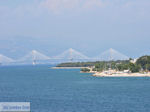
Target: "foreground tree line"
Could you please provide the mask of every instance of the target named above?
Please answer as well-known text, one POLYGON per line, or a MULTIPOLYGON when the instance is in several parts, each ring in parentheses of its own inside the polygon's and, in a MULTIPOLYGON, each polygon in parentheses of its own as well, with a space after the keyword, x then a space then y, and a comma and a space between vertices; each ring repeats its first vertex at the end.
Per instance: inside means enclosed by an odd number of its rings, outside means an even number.
MULTIPOLYGON (((127 70, 133 73, 140 72, 149 72, 150 70, 150 56, 144 56, 140 57, 140 58, 135 61, 137 62, 133 62, 132 59, 124 61, 119 61, 121 62, 115 61, 107 61, 109 62, 103 61, 95 64, 92 70, 95 71, 96 71, 100 72, 105 70, 114 69, 118 71, 122 71, 127 70)), ((87 72, 91 70, 87 68, 83 68, 84 69, 80 69, 82 70, 80 71, 87 72)))
POLYGON ((133 60, 131 59, 127 60, 109 61, 104 61, 88 62, 74 62, 66 63, 62 63, 56 66, 59 67, 90 67, 88 68, 85 68, 84 68, 80 70, 84 72, 88 72, 91 70, 89 69, 90 68, 92 68, 93 71, 97 71, 100 72, 105 70, 114 69, 118 71, 121 71, 128 70, 133 73, 138 72, 146 72, 150 71, 150 56, 143 56, 139 58, 135 61, 137 62, 133 62, 133 60))
POLYGON ((119 71, 128 70, 129 70, 133 73, 138 72, 149 72, 150 70, 150 56, 143 56, 139 58, 138 58, 135 63, 132 63, 131 59, 130 61, 129 59, 129 63, 125 64, 118 64, 117 67, 119 71))

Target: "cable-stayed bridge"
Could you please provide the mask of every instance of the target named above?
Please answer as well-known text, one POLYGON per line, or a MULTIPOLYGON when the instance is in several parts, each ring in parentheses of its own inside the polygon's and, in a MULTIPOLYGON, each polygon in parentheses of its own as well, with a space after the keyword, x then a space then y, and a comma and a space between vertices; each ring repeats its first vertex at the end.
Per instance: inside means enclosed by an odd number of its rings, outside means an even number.
POLYGON ((28 63, 32 62, 33 65, 37 64, 38 61, 50 60, 50 57, 47 56, 35 50, 32 50, 32 51, 28 53, 28 54, 21 58, 22 59, 17 60, 17 62, 23 63, 30 62, 28 63))
POLYGON ((121 60, 127 60, 130 58, 121 53, 111 48, 112 49, 107 50, 99 55, 93 58, 89 58, 89 57, 83 54, 82 53, 71 48, 67 50, 60 54, 56 56, 52 57, 47 56, 35 50, 33 50, 27 54, 23 57, 15 61, 13 59, 6 57, 2 55, 0 55, 0 63, 13 62, 21 64, 27 64, 25 63, 31 64, 31 62, 34 66, 36 64, 47 63, 54 63, 71 62, 78 62, 95 61, 108 61, 112 60, 110 61, 121 60))
POLYGON ((53 59, 62 60, 69 60, 70 62, 74 61, 85 60, 91 59, 90 58, 79 52, 71 48, 65 51, 59 55, 53 57, 53 59))
POLYGON ((6 64, 12 63, 16 61, 8 57, 1 54, 0 55, 0 65, 5 63, 6 64))
POLYGON ((75 50, 71 48, 67 50, 60 54, 56 56, 52 57, 51 58, 35 50, 33 50, 20 59, 16 61, 19 63, 32 63, 34 65, 40 63, 38 62, 43 62, 45 61, 51 63, 57 63, 68 62, 72 62, 85 61, 90 59, 90 58, 75 50))
POLYGON ((123 60, 128 60, 129 58, 129 57, 111 48, 110 49, 105 51, 99 55, 93 58, 96 60, 101 61, 110 61, 123 60))

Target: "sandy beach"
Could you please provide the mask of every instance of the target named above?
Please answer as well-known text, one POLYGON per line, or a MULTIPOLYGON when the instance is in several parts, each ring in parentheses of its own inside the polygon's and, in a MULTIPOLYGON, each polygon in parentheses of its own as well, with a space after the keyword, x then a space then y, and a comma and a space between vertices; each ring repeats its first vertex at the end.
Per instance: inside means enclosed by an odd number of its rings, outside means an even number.
POLYGON ((98 73, 93 74, 93 76, 98 77, 150 77, 150 73, 143 74, 141 73, 128 73, 114 74, 107 74, 96 72, 98 73))

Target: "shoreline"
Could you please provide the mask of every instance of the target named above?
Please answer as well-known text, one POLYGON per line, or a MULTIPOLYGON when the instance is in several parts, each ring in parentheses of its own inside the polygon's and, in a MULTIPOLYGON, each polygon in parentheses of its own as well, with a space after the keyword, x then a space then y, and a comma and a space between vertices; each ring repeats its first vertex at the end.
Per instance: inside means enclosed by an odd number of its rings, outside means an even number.
POLYGON ((129 73, 116 74, 106 74, 100 73, 96 73, 91 76, 98 77, 150 77, 150 73, 145 74, 139 73, 133 73, 127 74, 129 73))
MULTIPOLYGON (((80 73, 93 73, 92 76, 97 77, 150 77, 150 73, 142 74, 144 73, 117 73, 107 74, 103 72, 96 72, 91 70, 90 72, 84 72, 80 71, 80 73)), ((51 69, 77 69, 88 68, 90 67, 51 67, 51 69)))

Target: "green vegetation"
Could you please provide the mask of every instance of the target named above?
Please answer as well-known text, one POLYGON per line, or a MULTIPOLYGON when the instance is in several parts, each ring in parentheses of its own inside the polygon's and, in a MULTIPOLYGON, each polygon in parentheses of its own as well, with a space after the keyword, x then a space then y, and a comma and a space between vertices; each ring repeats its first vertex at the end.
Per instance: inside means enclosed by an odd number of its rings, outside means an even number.
POLYGON ((90 72, 90 69, 86 68, 82 68, 81 71, 84 72, 90 72))
POLYGON ((139 58, 136 63, 137 65, 142 66, 140 67, 144 70, 142 71, 150 71, 150 56, 143 56, 139 58))
MULTIPOLYGON (((68 62, 68 63, 62 63, 57 65, 56 67, 93 67, 93 66, 97 65, 97 66, 103 66, 106 65, 106 64, 109 65, 110 64, 110 61, 96 61, 96 62, 68 62), (100 64, 100 65, 99 64, 100 64), (101 65, 102 64, 102 65, 101 65)), ((128 60, 127 61, 115 61, 115 63, 128 63, 128 60)), ((113 63, 113 61, 111 61, 111 63, 113 63)), ((107 66, 108 69, 108 66, 107 66)), ((99 67, 96 67, 99 68, 99 67)))
POLYGON ((136 63, 131 63, 130 61, 132 60, 130 59, 127 61, 119 61, 121 62, 115 61, 104 62, 100 62, 96 64, 95 63, 95 68, 93 68, 93 71, 101 71, 111 69, 115 69, 119 71, 129 70, 130 72, 134 73, 142 71, 150 71, 150 56, 144 56, 140 57, 139 59, 137 59, 136 63))
POLYGON ((57 65, 56 67, 91 67, 95 65, 97 63, 95 62, 70 62, 66 63, 62 63, 57 65))
POLYGON ((129 63, 128 67, 131 72, 134 73, 138 72, 142 69, 141 68, 139 65, 131 63, 129 63))
POLYGON ((116 69, 119 71, 128 70, 129 68, 128 67, 128 63, 126 64, 121 63, 116 65, 116 69))
POLYGON ((116 67, 117 70, 120 71, 129 70, 133 73, 139 72, 141 68, 139 65, 129 62, 130 63, 124 64, 120 63, 122 64, 117 64, 116 67))
MULTIPOLYGON (((67 63, 63 63, 56 66, 58 67, 93 67, 93 69, 91 70, 100 72, 104 70, 114 69, 120 71, 128 70, 133 73, 139 72, 142 71, 142 72, 145 71, 150 71, 150 56, 143 56, 141 57, 138 59, 137 59, 136 63, 132 63, 131 61, 132 59, 127 60, 123 61, 105 61, 89 62, 83 62, 67 63)), ((81 69, 81 71, 85 71, 86 72, 90 71, 89 69, 85 68, 86 69, 81 69)))

